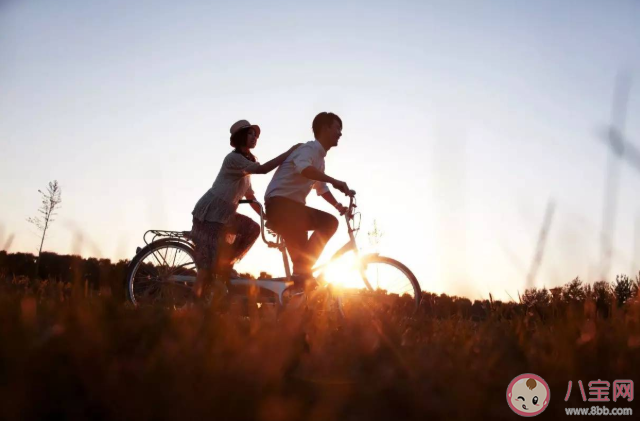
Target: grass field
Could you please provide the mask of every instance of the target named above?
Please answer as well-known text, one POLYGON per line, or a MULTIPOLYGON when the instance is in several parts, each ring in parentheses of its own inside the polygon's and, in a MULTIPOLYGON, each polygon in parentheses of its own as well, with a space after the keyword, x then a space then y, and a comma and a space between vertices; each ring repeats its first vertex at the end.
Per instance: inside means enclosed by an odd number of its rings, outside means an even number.
MULTIPOLYGON (((417 316, 405 320, 402 308, 380 308, 345 322, 323 313, 284 312, 278 320, 269 308, 252 311, 248 316, 235 306, 225 312, 199 307, 176 311, 156 308, 135 309, 107 293, 88 289, 86 285, 4 277, 0 282, 0 419, 122 419, 151 420, 176 419, 252 419, 270 421, 288 420, 517 419, 506 403, 506 387, 516 375, 530 372, 542 376, 551 387, 549 408, 540 416, 547 419, 565 417, 564 407, 591 407, 591 402, 583 402, 575 385, 568 403, 564 399, 569 381, 634 379, 640 371, 640 303, 633 296, 621 307, 613 301, 604 308, 588 296, 556 301, 521 304, 486 301, 474 304, 464 299, 426 294, 417 316)), ((606 406, 635 408, 636 401, 623 400, 606 406)))

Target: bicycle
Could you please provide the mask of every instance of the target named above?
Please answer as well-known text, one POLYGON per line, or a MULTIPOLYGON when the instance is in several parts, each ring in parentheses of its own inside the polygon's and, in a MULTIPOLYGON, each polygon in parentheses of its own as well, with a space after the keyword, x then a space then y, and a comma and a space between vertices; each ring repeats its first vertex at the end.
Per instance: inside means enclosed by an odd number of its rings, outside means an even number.
MULTIPOLYGON (((383 303, 387 306, 400 302, 408 315, 417 312, 421 298, 421 287, 415 275, 401 262, 375 253, 360 256, 355 238, 360 228, 360 213, 356 211, 355 192, 352 191, 348 208, 344 215, 349 239, 326 263, 313 269, 320 291, 327 291, 336 299, 340 314, 346 318, 357 307, 363 304, 367 306, 383 303), (354 253, 356 270, 364 288, 343 287, 327 280, 327 272, 335 262, 350 251, 354 253)), ((149 230, 142 236, 146 246, 137 248, 135 256, 129 265, 126 278, 128 299, 135 305, 164 302, 175 307, 185 305, 192 299, 197 270, 194 260, 194 247, 188 231, 149 230), (152 235, 151 241, 147 241, 147 235, 152 235)), ((266 222, 262 204, 257 201, 241 200, 240 204, 256 203, 260 210, 261 239, 270 247, 281 251, 286 277, 268 279, 230 278, 224 288, 224 293, 238 295, 246 299, 251 291, 259 291, 254 298, 260 304, 274 304, 281 309, 285 304, 285 297, 293 285, 286 245, 282 237, 266 222), (275 241, 268 240, 264 231, 275 237, 275 241)))

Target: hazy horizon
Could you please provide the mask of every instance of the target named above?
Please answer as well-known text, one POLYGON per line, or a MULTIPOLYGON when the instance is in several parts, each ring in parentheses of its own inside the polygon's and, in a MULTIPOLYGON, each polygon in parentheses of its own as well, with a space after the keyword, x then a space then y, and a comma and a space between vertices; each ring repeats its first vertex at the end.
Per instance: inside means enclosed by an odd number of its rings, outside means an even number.
MULTIPOLYGON (((56 178, 62 186, 62 206, 43 248, 50 251, 116 259, 132 258, 147 229, 190 230, 192 207, 212 183, 229 148, 229 126, 245 118, 263 128, 255 153, 263 163, 296 143, 312 140, 311 121, 319 111, 332 111, 343 117, 344 127, 340 145, 328 153, 326 172, 356 189, 363 223, 358 242, 370 250, 367 234, 375 218, 384 234, 379 252, 407 263, 427 292, 506 299, 523 291, 548 203, 555 202, 555 211, 535 286, 552 288, 578 276, 588 282, 598 281, 605 177, 610 149, 601 138, 610 122, 615 79, 622 72, 633 77, 624 136, 632 144, 640 146, 640 2, 634 0, 569 2, 488 1, 471 7, 464 1, 430 1, 300 4, 294 2, 217 4, 203 1, 130 3, 118 0, 90 4, 74 0, 40 2, 7 1, 0 8, 0 133, 2 164, 0 168, 0 247, 13 235, 8 252, 37 251, 38 235, 25 219, 36 214, 41 201, 37 191, 56 178)), ((615 222, 615 249, 609 281, 618 273, 637 274, 640 267, 640 199, 636 194, 640 174, 622 159, 615 222)), ((237 268, 240 272, 283 274, 280 255, 259 241, 237 268)), ((346 240, 343 222, 321 258, 326 258, 346 240)), ((261 200, 271 175, 252 177, 257 197, 261 200)), ((335 214, 313 191, 306 203, 335 214)))

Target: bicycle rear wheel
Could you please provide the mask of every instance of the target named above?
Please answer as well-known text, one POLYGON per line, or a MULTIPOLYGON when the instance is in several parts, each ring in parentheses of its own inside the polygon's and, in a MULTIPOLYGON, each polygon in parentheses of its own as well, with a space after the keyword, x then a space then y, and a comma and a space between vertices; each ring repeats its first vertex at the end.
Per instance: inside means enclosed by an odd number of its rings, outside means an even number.
POLYGON ((360 265, 360 274, 363 280, 363 289, 344 289, 338 298, 341 313, 345 318, 370 317, 375 314, 380 315, 386 314, 386 318, 394 319, 411 317, 418 309, 421 298, 421 289, 416 277, 405 265, 396 260, 374 254, 363 256, 360 265))
POLYGON ((128 299, 135 305, 166 305, 172 307, 181 307, 190 302, 194 299, 194 288, 197 272, 194 257, 194 251, 188 244, 178 241, 162 240, 148 244, 138 253, 130 263, 126 279, 128 299))

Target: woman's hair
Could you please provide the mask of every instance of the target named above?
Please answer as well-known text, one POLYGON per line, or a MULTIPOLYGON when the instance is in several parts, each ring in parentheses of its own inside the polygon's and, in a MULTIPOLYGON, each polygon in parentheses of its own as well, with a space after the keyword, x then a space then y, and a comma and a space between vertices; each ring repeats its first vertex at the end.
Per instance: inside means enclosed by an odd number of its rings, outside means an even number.
POLYGON ((312 123, 312 129, 316 138, 320 135, 321 131, 325 126, 330 126, 336 120, 342 128, 342 121, 340 117, 333 113, 329 112, 320 112, 314 119, 312 123))
POLYGON ((248 134, 250 130, 255 130, 251 127, 247 127, 239 130, 230 137, 230 144, 236 149, 233 151, 242 155, 246 158, 253 162, 257 161, 256 157, 249 150, 247 155, 239 149, 245 147, 247 143, 248 134))
POLYGON ((246 146, 249 131, 254 129, 251 127, 247 127, 239 130, 230 137, 230 145, 237 149, 246 146))

